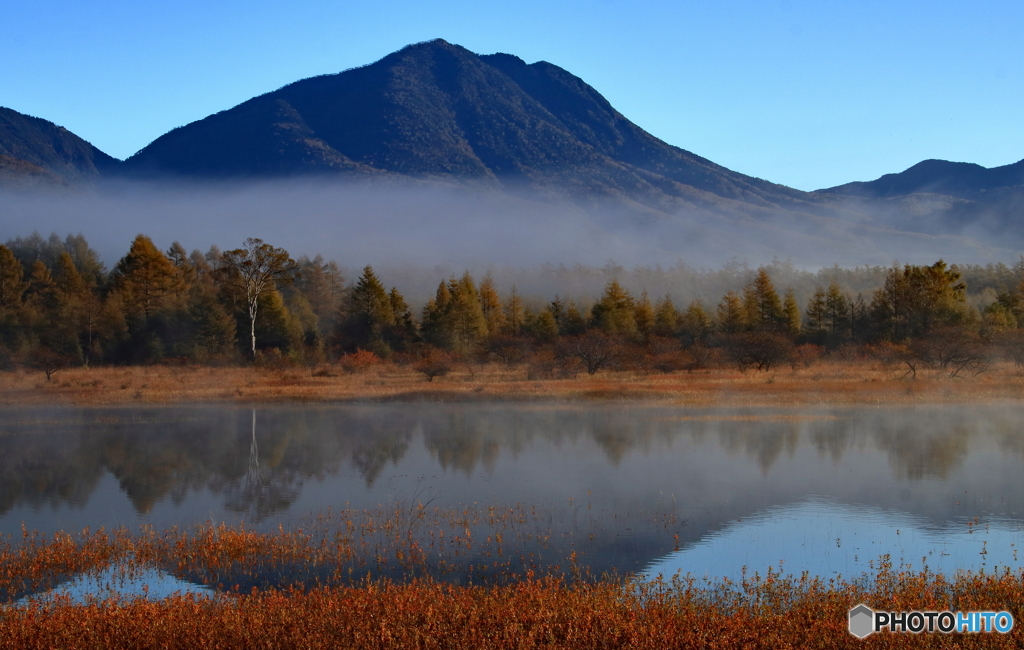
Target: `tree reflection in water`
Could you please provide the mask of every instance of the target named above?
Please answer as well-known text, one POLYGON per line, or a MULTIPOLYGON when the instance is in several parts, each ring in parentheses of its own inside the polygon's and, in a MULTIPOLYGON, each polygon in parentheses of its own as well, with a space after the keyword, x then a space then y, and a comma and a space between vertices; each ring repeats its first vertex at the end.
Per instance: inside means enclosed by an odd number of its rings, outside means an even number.
POLYGON ((302 482, 300 477, 291 472, 261 472, 256 430, 256 409, 253 407, 251 433, 247 466, 244 478, 238 478, 222 487, 225 498, 225 508, 230 511, 244 514, 257 523, 276 513, 287 510, 301 492, 302 482))

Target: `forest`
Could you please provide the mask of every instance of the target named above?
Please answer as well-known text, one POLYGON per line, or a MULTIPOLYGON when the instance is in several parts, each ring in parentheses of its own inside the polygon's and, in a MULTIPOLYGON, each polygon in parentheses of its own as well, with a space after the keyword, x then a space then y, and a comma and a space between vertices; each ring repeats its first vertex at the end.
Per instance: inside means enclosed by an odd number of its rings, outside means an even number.
MULTIPOLYGON (((649 268, 611 274, 598 296, 521 295, 514 284, 501 292, 490 273, 476 280, 468 271, 439 279, 435 294, 416 310, 396 287, 388 288, 370 265, 347 279, 338 263, 319 257, 293 259, 287 251, 252 238, 236 250, 188 251, 176 241, 164 252, 142 233, 110 271, 81 234, 44 238, 37 233, 0 244, 0 370, 31 368, 50 374, 74 366, 177 363, 220 365, 263 364, 317 368, 329 363, 351 368, 386 360, 415 367, 429 379, 446 374, 457 361, 479 361, 526 367, 531 377, 568 377, 617 369, 670 372, 728 365, 765 371, 786 364, 808 364, 821 357, 843 360, 873 356, 915 375, 919 367, 939 368, 954 377, 982 373, 995 359, 1024 364, 1024 260, 1015 265, 956 266, 940 260, 931 265, 824 269, 816 274, 797 274, 801 286, 777 286, 776 276, 795 276, 791 267, 777 264, 730 275, 734 286, 712 300, 694 298, 677 304, 664 271, 656 285, 667 292, 656 296, 630 291, 618 277, 633 281, 655 275, 649 268)), ((594 270, 578 267, 561 271, 578 286, 594 276, 594 270)), ((706 271, 700 280, 705 284, 723 272, 706 271)))

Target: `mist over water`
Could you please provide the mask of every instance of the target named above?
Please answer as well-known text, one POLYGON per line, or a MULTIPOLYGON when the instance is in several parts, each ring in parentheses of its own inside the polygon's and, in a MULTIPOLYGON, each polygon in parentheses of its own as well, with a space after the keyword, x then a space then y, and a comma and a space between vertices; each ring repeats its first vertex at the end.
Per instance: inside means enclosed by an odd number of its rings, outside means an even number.
POLYGON ((602 266, 611 260, 626 267, 685 264, 693 268, 718 268, 734 260, 756 267, 780 258, 800 268, 934 262, 938 257, 961 263, 1013 262, 1019 253, 964 237, 895 232, 874 224, 861 212, 829 217, 736 203, 732 207, 694 201, 690 208, 658 211, 615 196, 574 202, 558 196, 421 182, 373 181, 350 183, 305 179, 271 181, 227 183, 112 182, 83 189, 44 193, 0 193, 0 241, 39 232, 82 233, 110 267, 124 254, 136 234, 145 233, 164 250, 176 239, 188 249, 235 248, 247 237, 257 237, 288 250, 294 256, 319 254, 353 270, 368 264, 414 276, 430 270, 483 272, 492 268, 527 268, 548 264, 602 266))

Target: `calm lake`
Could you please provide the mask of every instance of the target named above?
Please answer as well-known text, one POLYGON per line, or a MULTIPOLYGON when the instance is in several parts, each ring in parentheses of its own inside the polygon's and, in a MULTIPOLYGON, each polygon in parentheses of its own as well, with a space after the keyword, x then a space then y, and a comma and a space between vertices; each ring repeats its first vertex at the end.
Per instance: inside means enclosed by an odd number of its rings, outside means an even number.
POLYGON ((895 563, 942 571, 1021 566, 1017 552, 1024 540, 1024 406, 748 409, 697 409, 636 404, 375 404, 316 406, 80 408, 23 408, 0 410, 0 533, 21 536, 22 527, 43 532, 149 525, 159 528, 221 522, 271 530, 301 526, 329 509, 427 505, 431 508, 525 508, 547 530, 541 558, 558 563, 574 551, 595 571, 687 573, 713 579, 781 568, 786 573, 851 577, 869 571, 884 553, 895 563))

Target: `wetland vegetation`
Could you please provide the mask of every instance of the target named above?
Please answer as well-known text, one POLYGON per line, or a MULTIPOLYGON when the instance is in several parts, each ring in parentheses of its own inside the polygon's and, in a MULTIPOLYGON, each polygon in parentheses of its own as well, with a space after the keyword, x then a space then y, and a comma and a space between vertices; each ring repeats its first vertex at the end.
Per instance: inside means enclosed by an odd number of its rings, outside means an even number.
MULTIPOLYGON (((143 234, 109 274, 81 236, 13 240, 0 247, 0 446, 0 647, 474 647, 840 647, 857 642, 845 632, 846 610, 857 601, 888 609, 1021 610, 1020 416, 1024 267, 903 266, 804 273, 782 266, 697 273, 685 269, 609 271, 592 294, 526 295, 466 272, 443 280, 418 309, 367 266, 347 285, 337 264, 268 248, 274 261, 259 287, 246 280, 263 242, 227 252, 161 251, 143 234), (85 602, 47 592, 89 574, 122 584, 160 574, 206 590, 164 598, 104 592, 85 602), (793 543, 789 533, 853 521, 832 539, 793 543), (655 298, 625 286, 638 278, 660 288, 685 275, 691 285, 655 298), (751 543, 778 555, 743 571, 751 543), (689 577, 656 579, 651 567, 682 567, 689 577), (804 556, 835 561, 802 566, 804 556)), ((875 635, 866 643, 879 647, 955 646, 958 636, 875 635)), ((562 272, 561 287, 598 277, 581 267, 562 272)), ((972 644, 1019 645, 1017 630, 1009 636, 971 637, 972 644)))

